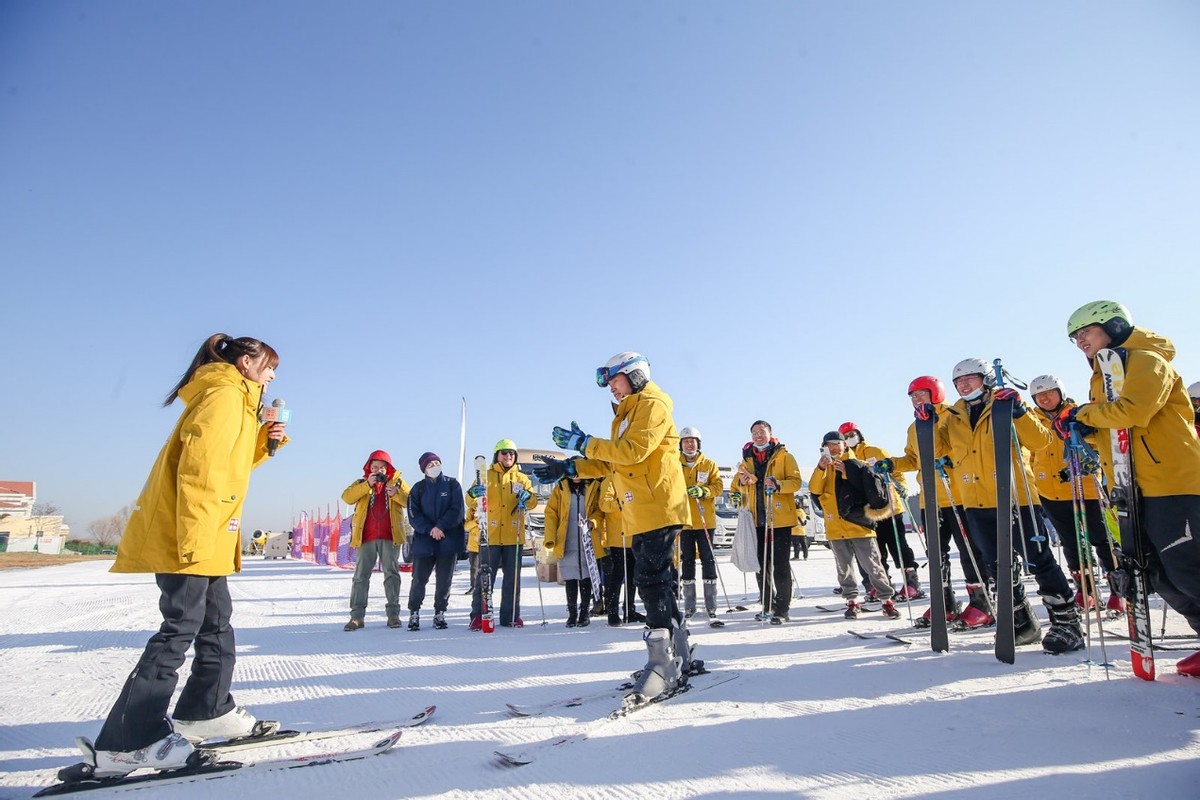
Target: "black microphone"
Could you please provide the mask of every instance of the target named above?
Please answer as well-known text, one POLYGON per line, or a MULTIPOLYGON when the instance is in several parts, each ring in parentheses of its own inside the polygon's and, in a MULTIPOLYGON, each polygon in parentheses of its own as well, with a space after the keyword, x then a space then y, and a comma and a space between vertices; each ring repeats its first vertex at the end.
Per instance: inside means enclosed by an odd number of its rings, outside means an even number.
MULTIPOLYGON (((282 423, 286 424, 290 421, 291 411, 285 409, 286 404, 284 400, 280 398, 276 398, 272 403, 270 408, 263 408, 260 415, 260 421, 266 423, 282 423)), ((267 443, 268 455, 274 458, 279 444, 279 440, 273 439, 268 439, 267 443)))

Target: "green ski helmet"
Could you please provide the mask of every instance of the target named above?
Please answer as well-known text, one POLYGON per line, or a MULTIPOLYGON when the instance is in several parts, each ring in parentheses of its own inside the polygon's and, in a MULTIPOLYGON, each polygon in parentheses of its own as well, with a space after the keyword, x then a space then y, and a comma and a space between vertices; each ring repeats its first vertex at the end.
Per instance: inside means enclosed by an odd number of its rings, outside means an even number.
POLYGON ((509 450, 516 452, 518 449, 516 444, 513 440, 505 438, 497 441, 494 447, 494 454, 497 454, 502 451, 509 450))
POLYGON ((1129 311, 1121 304, 1114 301, 1094 301, 1079 308, 1070 316, 1067 326, 1068 337, 1073 340, 1077 332, 1083 328, 1092 325, 1100 325, 1112 341, 1113 346, 1118 346, 1124 342, 1132 331, 1133 324, 1129 311))

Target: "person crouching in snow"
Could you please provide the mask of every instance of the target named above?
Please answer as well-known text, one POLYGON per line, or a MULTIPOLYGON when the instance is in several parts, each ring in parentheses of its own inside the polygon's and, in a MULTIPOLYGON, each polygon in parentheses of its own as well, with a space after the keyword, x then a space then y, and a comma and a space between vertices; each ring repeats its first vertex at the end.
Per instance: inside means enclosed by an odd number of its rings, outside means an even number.
POLYGON ((377 450, 371 453, 363 467, 364 477, 353 482, 342 494, 342 502, 354 506, 350 547, 358 549, 350 599, 350 620, 344 627, 345 632, 363 628, 369 592, 370 579, 376 562, 380 563, 384 578, 387 622, 388 628, 399 628, 401 578, 398 569, 398 553, 406 538, 402 515, 408 502, 409 488, 393 465, 387 451, 377 450))
POLYGON ((583 481, 573 477, 556 483, 545 506, 545 536, 544 545, 557 558, 559 577, 565 581, 568 616, 565 627, 587 627, 590 623, 590 607, 594 589, 598 594, 600 587, 593 584, 584 536, 588 535, 592 544, 592 564, 598 566, 595 559, 604 558, 603 528, 600 524, 599 493, 599 481, 583 481))
POLYGON ((414 566, 408 603, 410 614, 407 627, 409 631, 420 630, 419 614, 430 576, 436 572, 433 626, 438 629, 446 629, 445 612, 448 606, 453 572, 459 554, 466 546, 465 505, 462 487, 458 481, 442 473, 440 456, 427 451, 419 459, 419 466, 425 476, 410 489, 408 511, 414 534, 411 550, 414 566))

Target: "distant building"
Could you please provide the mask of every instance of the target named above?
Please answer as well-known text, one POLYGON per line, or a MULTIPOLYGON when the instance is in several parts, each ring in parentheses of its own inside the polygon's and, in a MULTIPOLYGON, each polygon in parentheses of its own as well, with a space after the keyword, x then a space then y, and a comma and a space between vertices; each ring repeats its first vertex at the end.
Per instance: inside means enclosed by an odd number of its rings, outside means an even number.
POLYGON ((61 552, 69 536, 69 528, 61 515, 34 516, 32 512, 36 499, 36 482, 0 480, 0 551, 56 553, 61 552))
POLYGON ((0 516, 7 514, 14 517, 28 518, 32 516, 32 510, 36 500, 36 486, 35 482, 0 480, 0 516))

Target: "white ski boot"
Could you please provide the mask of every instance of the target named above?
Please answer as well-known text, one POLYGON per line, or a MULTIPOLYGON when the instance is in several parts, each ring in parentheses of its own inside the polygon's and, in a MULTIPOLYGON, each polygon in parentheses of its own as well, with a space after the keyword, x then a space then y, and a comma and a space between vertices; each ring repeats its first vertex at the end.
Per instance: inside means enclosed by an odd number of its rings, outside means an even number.
POLYGON ((93 744, 83 736, 76 740, 85 758, 85 763, 93 768, 89 777, 100 778, 123 777, 139 769, 174 770, 187 766, 195 751, 191 743, 179 733, 173 733, 141 749, 130 751, 108 751, 96 750, 93 744))
MULTIPOLYGON (((627 708, 643 705, 674 689, 680 683, 682 659, 676 653, 671 630, 664 628, 647 628, 642 636, 647 646, 648 658, 646 664, 637 676, 634 686, 624 699, 624 703, 627 708)), ((683 634, 686 638, 686 629, 683 634)))
POLYGON ((236 707, 220 717, 206 720, 172 720, 174 730, 193 744, 197 744, 209 740, 239 739, 267 735, 278 729, 280 723, 273 721, 259 721, 242 706, 236 707))

